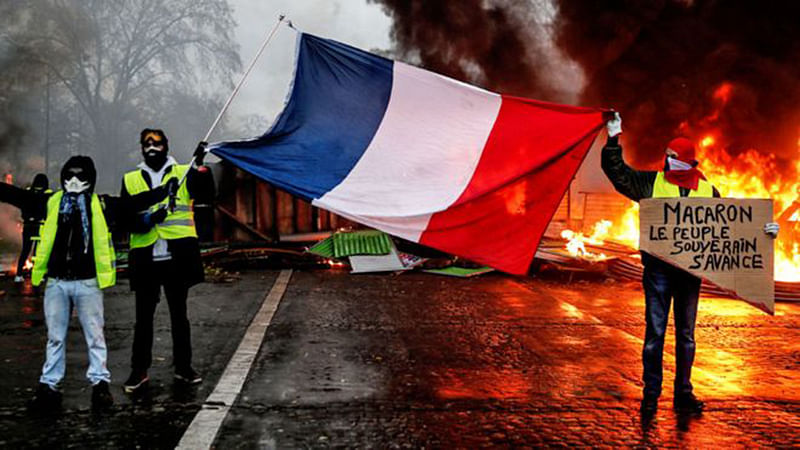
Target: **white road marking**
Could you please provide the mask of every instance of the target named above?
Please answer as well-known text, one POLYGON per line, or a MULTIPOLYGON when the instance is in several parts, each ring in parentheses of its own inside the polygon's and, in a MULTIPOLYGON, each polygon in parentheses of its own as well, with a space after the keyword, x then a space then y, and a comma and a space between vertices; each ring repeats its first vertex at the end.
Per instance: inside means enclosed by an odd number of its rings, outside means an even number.
POLYGON ((271 289, 263 301, 260 309, 254 317, 237 349, 231 358, 214 390, 209 396, 201 409, 186 430, 176 448, 183 449, 207 449, 211 447, 224 420, 239 394, 262 343, 267 329, 288 286, 292 273, 290 269, 281 271, 271 289))

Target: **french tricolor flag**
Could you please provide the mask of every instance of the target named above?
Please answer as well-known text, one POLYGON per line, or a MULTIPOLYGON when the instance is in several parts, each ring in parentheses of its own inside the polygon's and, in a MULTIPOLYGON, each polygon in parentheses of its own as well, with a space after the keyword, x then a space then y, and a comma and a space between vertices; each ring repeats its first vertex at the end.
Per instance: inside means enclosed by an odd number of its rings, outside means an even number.
POLYGON ((369 53, 335 41, 300 32, 293 85, 283 113, 263 136, 248 140, 214 144, 210 151, 244 170, 319 207, 390 234, 516 274, 526 273, 542 236, 570 182, 604 123, 601 109, 566 106, 497 94, 415 67, 369 53))

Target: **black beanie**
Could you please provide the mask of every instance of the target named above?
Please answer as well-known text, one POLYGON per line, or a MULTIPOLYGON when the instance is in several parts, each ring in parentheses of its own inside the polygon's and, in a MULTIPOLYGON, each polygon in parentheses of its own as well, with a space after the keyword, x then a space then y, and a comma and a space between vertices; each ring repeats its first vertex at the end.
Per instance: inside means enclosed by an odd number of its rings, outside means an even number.
POLYGON ((49 188, 49 181, 47 175, 43 173, 39 173, 34 176, 31 186, 32 189, 41 190, 45 190, 49 188))
POLYGON ((67 176, 67 170, 74 167, 82 168, 87 175, 87 180, 90 184, 89 191, 93 191, 96 183, 96 178, 97 174, 93 160, 88 156, 79 155, 70 157, 61 169, 61 185, 63 186, 66 181, 65 177, 67 176))

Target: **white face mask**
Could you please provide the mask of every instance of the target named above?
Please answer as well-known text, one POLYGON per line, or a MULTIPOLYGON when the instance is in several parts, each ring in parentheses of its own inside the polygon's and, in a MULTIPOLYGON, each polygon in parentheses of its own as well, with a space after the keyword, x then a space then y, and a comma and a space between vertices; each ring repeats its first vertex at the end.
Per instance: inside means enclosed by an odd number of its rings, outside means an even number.
POLYGON ((81 193, 88 189, 91 185, 87 182, 82 181, 74 176, 68 180, 64 183, 64 187, 67 193, 81 193))
POLYGON ((676 159, 672 157, 668 157, 667 159, 669 170, 690 170, 693 166, 690 164, 676 159))

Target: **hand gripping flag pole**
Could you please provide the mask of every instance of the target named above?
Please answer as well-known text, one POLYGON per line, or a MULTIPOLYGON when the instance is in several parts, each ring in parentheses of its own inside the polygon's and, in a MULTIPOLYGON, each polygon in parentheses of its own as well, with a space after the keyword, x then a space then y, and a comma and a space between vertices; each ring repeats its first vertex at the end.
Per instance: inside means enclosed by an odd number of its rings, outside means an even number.
MULTIPOLYGON (((220 121, 252 70, 265 49, 268 45, 277 31, 280 24, 284 22, 286 15, 280 14, 277 22, 271 30, 266 36, 262 44, 239 81, 229 96, 202 140, 202 142, 207 142, 213 132, 218 125, 220 121)), ((169 205, 170 211, 174 211, 176 200, 176 193, 173 193, 170 197, 169 205)), ((179 188, 185 181, 189 172, 188 169, 183 175, 179 181, 178 186, 179 188)), ((196 157, 193 157, 189 164, 191 166, 195 165, 196 157)), ((291 21, 286 21, 291 28, 292 24, 291 21)))

